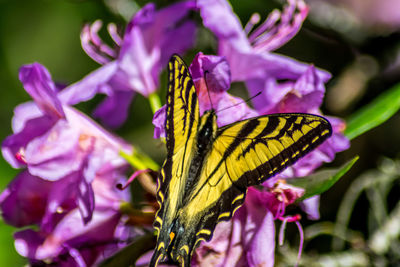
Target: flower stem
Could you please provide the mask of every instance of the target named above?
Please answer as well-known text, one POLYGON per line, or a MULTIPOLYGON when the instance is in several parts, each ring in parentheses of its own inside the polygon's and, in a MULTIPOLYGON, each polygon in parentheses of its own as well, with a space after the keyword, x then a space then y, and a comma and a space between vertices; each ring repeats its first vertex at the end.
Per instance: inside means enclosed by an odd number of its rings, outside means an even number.
POLYGON ((120 156, 124 158, 130 164, 135 168, 139 170, 149 169, 157 171, 159 168, 158 164, 155 162, 149 157, 143 153, 138 151, 136 148, 131 155, 130 155, 125 152, 121 150, 120 152, 120 156))
POLYGON ((132 225, 151 225, 154 219, 155 214, 154 211, 145 211, 134 208, 131 203, 127 202, 124 202, 120 204, 119 211, 123 214, 128 215, 128 218, 129 217, 125 224, 132 225))
POLYGON ((161 102, 158 94, 157 93, 153 93, 151 94, 150 94, 148 98, 150 103, 150 104, 153 114, 159 109, 161 108, 161 102))

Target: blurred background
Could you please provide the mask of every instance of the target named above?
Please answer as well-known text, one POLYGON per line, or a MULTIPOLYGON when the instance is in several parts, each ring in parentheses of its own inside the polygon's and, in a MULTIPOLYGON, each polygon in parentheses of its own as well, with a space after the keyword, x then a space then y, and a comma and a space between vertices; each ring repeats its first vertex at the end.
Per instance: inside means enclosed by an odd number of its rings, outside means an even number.
MULTIPOLYGON (((291 41, 276 52, 310 63, 331 73, 334 77, 327 83, 327 91, 323 109, 324 113, 346 119, 358 109, 374 100, 378 96, 400 82, 400 0, 309 0, 310 10, 309 16, 301 30, 291 41)), ((99 66, 85 54, 80 45, 80 32, 84 23, 100 19, 105 23, 114 22, 123 26, 129 19, 146 1, 120 0, 16 0, 0 0, 0 124, 0 141, 11 133, 11 119, 14 107, 20 103, 30 99, 18 80, 18 70, 21 65, 35 62, 39 62, 48 68, 55 81, 67 85, 79 80, 99 66)), ((321 221, 332 222, 337 220, 338 209, 344 195, 355 180, 369 171, 376 170, 384 173, 388 166, 396 166, 400 148, 400 114, 398 113, 382 125, 353 140, 349 150, 340 154, 330 166, 338 166, 357 155, 361 156, 352 170, 333 187, 321 196, 321 221)), ((157 152, 159 144, 152 139, 151 111, 146 99, 138 95, 132 106, 130 121, 116 132, 127 140, 138 146, 160 162, 164 156, 157 152)), ((356 202, 350 218, 349 228, 360 234, 362 243, 367 241, 372 226, 370 222, 371 198, 368 192, 362 192, 356 202)), ((259 0, 246 1, 232 0, 231 4, 244 25, 255 11, 264 18, 274 8, 282 9, 282 2, 259 0)), ((26 263, 15 251, 12 236, 14 229, 0 221, 0 266, 21 266, 26 263)), ((321 253, 328 253, 331 249, 331 236, 321 235, 306 244, 306 256, 321 253)), ((395 171, 396 178, 386 188, 384 202, 389 214, 399 200, 399 181, 395 171)), ((0 157, 0 190, 4 189, 17 173, 0 157)), ((400 259, 399 255, 390 250, 383 253, 390 264, 400 259)), ((85 111, 91 111, 95 103, 87 103, 78 107, 85 111)), ((157 0, 157 6, 163 6, 170 2, 165 0, 157 0)), ((305 227, 315 223, 306 221, 305 227)), ((105 31, 100 33, 108 40, 105 31)), ((294 241, 292 245, 296 247, 298 241, 294 241)), ((347 249, 353 249, 352 245, 347 245, 347 249)), ((162 85, 165 89, 165 76, 162 85)), ((294 236, 298 235, 293 227, 294 236)), ((398 243, 397 235, 394 242, 398 243)))

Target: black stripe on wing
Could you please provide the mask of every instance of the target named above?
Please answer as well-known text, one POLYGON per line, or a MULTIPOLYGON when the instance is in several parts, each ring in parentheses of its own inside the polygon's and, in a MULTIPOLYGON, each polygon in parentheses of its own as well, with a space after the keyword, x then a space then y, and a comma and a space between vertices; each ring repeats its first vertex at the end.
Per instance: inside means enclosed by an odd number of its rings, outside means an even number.
MULTIPOLYGON (((206 211, 206 215, 202 221, 197 226, 197 230, 196 243, 202 240, 210 240, 218 222, 231 219, 236 210, 243 205, 248 187, 254 185, 259 184, 283 170, 294 163, 327 139, 332 134, 330 123, 318 116, 314 118, 321 123, 294 142, 291 146, 287 147, 274 157, 255 168, 245 172, 238 178, 229 177, 233 182, 231 187, 222 193, 218 201, 211 208, 206 211), (290 159, 285 161, 286 157, 290 159)), ((290 136, 293 132, 301 130, 300 126, 295 123, 301 116, 307 116, 309 120, 314 115, 304 114, 279 114, 270 116, 265 128, 252 139, 247 136, 254 134, 254 131, 260 123, 257 118, 247 120, 234 138, 228 136, 227 138, 234 139, 224 151, 220 151, 221 157, 215 168, 208 177, 211 177, 217 173, 219 168, 225 168, 228 176, 230 172, 227 164, 227 160, 235 160, 230 156, 238 149, 242 150, 239 156, 246 156, 250 150, 255 148, 255 145, 262 143, 267 147, 267 142, 263 137, 272 134, 277 130, 279 123, 279 116, 289 116, 284 125, 274 137, 278 139, 286 135, 290 136), (253 142, 242 148, 243 141, 253 139, 253 142)), ((224 138, 223 133, 229 126, 220 129, 219 138, 224 138)), ((297 123, 302 124, 306 123, 304 117, 297 123)), ((308 125, 312 122, 308 120, 308 125)), ((232 162, 231 166, 235 166, 232 162)), ((214 186, 218 186, 217 182, 214 186)))
MULTIPOLYGON (((254 151, 256 146, 260 144, 264 144, 264 149, 269 149, 269 140, 278 141, 282 148, 278 154, 264 162, 254 169, 246 171, 240 178, 236 180, 235 184, 246 187, 259 184, 263 182, 267 179, 282 171, 289 166, 293 165, 296 161, 307 154, 318 146, 331 136, 332 130, 330 123, 325 119, 317 115, 301 114, 275 114, 267 116, 269 120, 264 130, 253 138, 247 137, 253 133, 246 129, 252 129, 255 124, 252 120, 258 120, 258 118, 250 119, 242 128, 241 132, 247 133, 247 136, 237 136, 228 149, 230 153, 225 153, 220 162, 233 159, 229 159, 233 151, 232 146, 239 150, 238 139, 242 141, 250 139, 252 140, 249 144, 241 148, 242 152, 236 158, 237 161, 241 157, 247 158, 250 151, 254 151), (280 138, 292 138, 292 134, 296 131, 302 132, 302 127, 309 127, 313 128, 286 148, 280 138), (278 125, 277 120, 281 116, 290 116, 286 120, 285 124, 273 138, 264 138, 278 129, 278 125), (320 123, 314 128, 309 125, 316 122, 320 123), (300 117, 301 121, 296 123, 300 117)), ((223 137, 223 131, 221 131, 220 136, 223 137)))

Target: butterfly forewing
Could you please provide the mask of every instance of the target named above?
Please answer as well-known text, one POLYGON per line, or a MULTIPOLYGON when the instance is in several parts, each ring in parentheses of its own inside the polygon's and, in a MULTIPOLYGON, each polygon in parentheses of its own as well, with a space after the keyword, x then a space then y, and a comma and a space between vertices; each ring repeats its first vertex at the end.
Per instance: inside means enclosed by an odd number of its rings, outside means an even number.
MULTIPOLYGON (((319 116, 307 114, 274 114, 251 119, 237 123, 221 128, 218 132, 218 137, 214 143, 213 150, 225 150, 221 161, 226 161, 227 176, 238 185, 248 186, 260 184, 268 178, 280 172, 288 166, 292 165, 298 159, 323 142, 330 136, 332 131, 329 122, 325 119, 319 116)), ((211 182, 213 178, 208 178, 211 182)))
POLYGON ((190 200, 185 206, 181 215, 183 221, 185 217, 188 225, 195 225, 196 233, 196 241, 210 239, 217 223, 222 220, 229 220, 235 211, 243 204, 248 186, 259 184, 291 165, 301 157, 327 139, 331 134, 331 126, 327 120, 318 116, 307 114, 273 114, 238 122, 219 129, 217 137, 210 152, 207 156, 197 186, 193 188, 190 200))
POLYGON ((195 90, 194 85, 187 68, 181 58, 175 56, 171 58, 168 67, 169 85, 167 94, 166 117, 166 134, 167 156, 160 173, 158 180, 157 199, 160 207, 155 219, 154 226, 157 230, 158 234, 158 245, 156 249, 154 262, 165 256, 165 250, 168 246, 169 233, 167 233, 167 228, 162 226, 171 224, 175 216, 182 198, 179 194, 184 188, 189 164, 192 157, 194 140, 197 134, 197 130, 199 118, 199 110, 197 96, 195 90))

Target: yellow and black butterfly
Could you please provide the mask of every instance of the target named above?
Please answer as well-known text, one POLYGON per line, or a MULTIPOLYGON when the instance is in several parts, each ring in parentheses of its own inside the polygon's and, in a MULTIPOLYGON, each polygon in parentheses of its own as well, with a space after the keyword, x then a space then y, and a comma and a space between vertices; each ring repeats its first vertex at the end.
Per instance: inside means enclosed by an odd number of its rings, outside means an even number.
POLYGON ((322 117, 309 114, 274 114, 257 117, 240 121, 218 128, 216 121, 217 117, 214 110, 207 111, 200 117, 199 105, 193 81, 185 64, 179 56, 174 55, 169 62, 169 85, 167 95, 166 134, 167 156, 158 178, 157 200, 160 205, 154 224, 157 233, 157 245, 149 266, 154 266, 163 261, 173 262, 182 266, 190 266, 190 259, 197 244, 202 240, 209 241, 218 222, 230 219, 238 208, 243 204, 249 186, 258 185, 294 163, 329 137, 332 131, 330 123, 322 117))

